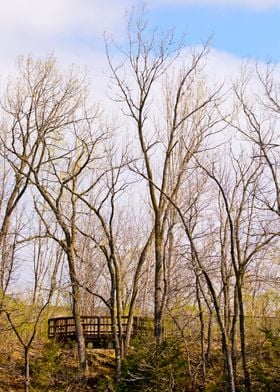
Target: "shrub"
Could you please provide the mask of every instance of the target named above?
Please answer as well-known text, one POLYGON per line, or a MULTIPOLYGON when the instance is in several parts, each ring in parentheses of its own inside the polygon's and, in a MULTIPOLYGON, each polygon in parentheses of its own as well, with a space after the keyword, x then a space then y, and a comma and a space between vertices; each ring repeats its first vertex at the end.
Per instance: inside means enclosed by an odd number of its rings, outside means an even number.
POLYGON ((139 339, 134 342, 133 349, 124 362, 123 373, 123 379, 121 384, 117 390, 127 392, 139 391, 186 392, 190 390, 188 387, 189 381, 187 374, 187 369, 188 363, 181 345, 178 340, 165 340, 159 345, 150 337, 150 341, 139 339))
POLYGON ((254 385, 255 385, 255 390, 259 391, 270 392, 275 392, 279 391, 280 379, 280 330, 264 329, 262 331, 265 336, 265 340, 264 344, 261 348, 261 352, 259 356, 260 357, 257 363, 255 363, 252 369, 254 385))
POLYGON ((40 354, 31 364, 31 368, 32 384, 33 390, 38 391, 59 390, 57 383, 57 378, 58 374, 62 371, 61 350, 60 346, 54 342, 47 342, 44 346, 40 354))

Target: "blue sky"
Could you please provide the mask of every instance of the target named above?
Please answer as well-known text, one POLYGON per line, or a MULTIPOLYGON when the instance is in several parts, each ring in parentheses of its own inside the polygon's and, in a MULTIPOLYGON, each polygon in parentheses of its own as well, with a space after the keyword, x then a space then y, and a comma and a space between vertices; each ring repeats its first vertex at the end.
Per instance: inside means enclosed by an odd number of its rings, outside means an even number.
MULTIPOLYGON (((94 74, 97 88, 103 89, 104 70, 106 66, 103 37, 104 30, 110 33, 118 41, 124 41, 124 16, 125 10, 130 10, 136 2, 128 0, 0 0, 0 50, 1 54, 0 69, 0 81, 4 79, 5 75, 12 72, 17 56, 31 54, 35 56, 46 56, 53 52, 63 66, 73 63, 86 67, 94 74)), ((233 63, 237 63, 247 57, 264 61, 268 59, 280 63, 280 0, 146 0, 149 19, 152 25, 165 29, 174 27, 179 36, 184 31, 187 35, 187 42, 191 45, 197 45, 212 35, 212 44, 215 49, 216 66, 221 69, 226 69, 233 63)))
POLYGON ((268 58, 276 62, 280 62, 280 11, 279 7, 271 7, 267 9, 258 9, 236 6, 219 6, 214 4, 213 6, 207 5, 165 6, 154 9, 150 13, 152 23, 156 25, 160 25, 167 28, 174 26, 178 33, 186 32, 188 41, 192 44, 197 44, 211 36, 212 38, 211 42, 216 49, 230 53, 236 56, 254 58, 265 61, 268 58))

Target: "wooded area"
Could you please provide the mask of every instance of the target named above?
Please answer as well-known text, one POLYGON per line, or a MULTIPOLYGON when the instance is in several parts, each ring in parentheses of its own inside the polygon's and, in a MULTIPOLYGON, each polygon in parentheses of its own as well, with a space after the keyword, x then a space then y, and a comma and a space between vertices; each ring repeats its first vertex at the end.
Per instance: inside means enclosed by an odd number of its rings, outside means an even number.
POLYGON ((24 355, 25 391, 31 390, 36 380, 30 373, 30 351, 47 326, 47 317, 74 315, 77 338, 78 364, 81 377, 88 378, 88 361, 81 316, 109 315, 111 319, 115 354, 114 387, 121 391, 145 390, 180 391, 212 390, 277 391, 280 353, 279 258, 280 191, 279 178, 280 150, 280 86, 279 71, 270 64, 245 65, 236 80, 219 82, 207 74, 208 44, 193 51, 186 50, 184 42, 176 42, 174 33, 152 30, 142 16, 128 20, 128 41, 120 48, 107 38, 106 50, 110 74, 108 90, 111 100, 106 108, 93 101, 94 88, 83 73, 73 67, 66 71, 59 68, 54 57, 43 60, 30 57, 18 60, 18 74, 9 81, 1 99, 0 196, 0 337, 3 342, 10 333, 15 335, 24 355), (152 369, 151 353, 174 353, 163 330, 171 323, 176 326, 176 355, 167 358, 174 370, 165 386, 164 377, 148 389, 139 386, 143 369, 129 368, 129 359, 136 355, 140 368, 144 360, 152 369), (134 316, 150 317, 153 321, 153 338, 137 344, 132 341, 134 316), (220 378, 213 387, 212 369, 217 360, 220 378), (184 358, 184 367, 176 374, 179 360, 179 352, 184 358), (122 316, 127 316, 126 334, 122 330, 122 316), (271 374, 265 372, 262 364, 271 363, 271 374), (183 386, 175 383, 186 376, 183 386), (143 353, 142 363, 136 353, 143 353), (257 372, 255 359, 260 365, 257 372))

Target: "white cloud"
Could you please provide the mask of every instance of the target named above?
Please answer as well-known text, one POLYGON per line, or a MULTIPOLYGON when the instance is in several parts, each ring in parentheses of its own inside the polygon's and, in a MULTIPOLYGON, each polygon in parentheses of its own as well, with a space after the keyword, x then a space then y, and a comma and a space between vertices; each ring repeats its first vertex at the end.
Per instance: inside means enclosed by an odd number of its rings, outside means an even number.
POLYGON ((151 0, 146 3, 151 3, 155 5, 183 5, 181 6, 188 5, 204 5, 215 6, 230 7, 249 8, 259 10, 273 8, 280 8, 280 0, 151 0))
POLYGON ((113 33, 116 38, 121 34, 124 26, 121 22, 126 8, 132 7, 129 0, 122 0, 118 1, 110 0, 12 0, 6 1, 0 0, 0 52, 1 56, 0 69, 1 82, 9 72, 13 72, 14 64, 17 56, 31 54, 44 57, 53 52, 58 56, 83 65, 88 56, 92 59, 91 53, 95 53, 98 59, 104 47, 103 40, 103 32, 107 30, 113 33))
POLYGON ((10 0, 6 2, 2 1, 0 7, 0 30, 7 32, 12 32, 16 33, 20 32, 27 33, 53 35, 67 32, 72 29, 77 29, 76 33, 86 30, 97 33, 102 33, 105 27, 113 27, 117 24, 125 6, 129 4, 128 0, 124 0, 117 2, 110 0, 103 0, 102 2, 98 0, 39 0, 10 0))
MULTIPOLYGON (((131 0, 6 0, 0 0, 0 51, 1 55, 0 70, 0 79, 1 85, 5 84, 6 75, 13 72, 16 57, 21 54, 26 55, 30 53, 36 56, 46 56, 53 52, 58 59, 60 64, 65 67, 72 63, 82 66, 87 66, 91 74, 94 85, 94 95, 104 97, 105 86, 107 82, 105 73, 107 68, 102 34, 105 29, 112 33, 115 38, 122 36, 125 25, 123 17, 126 9, 130 10, 133 4, 131 0)), ((227 77, 231 72, 235 72, 242 60, 226 53, 214 52, 209 59, 208 67, 213 71, 213 75, 223 75, 227 77)), ((170 5, 195 3, 196 4, 243 4, 260 5, 264 2, 260 0, 239 0, 171 0, 146 0, 148 7, 152 5, 161 5, 165 3, 170 5)), ((279 5, 280 0, 266 0, 267 5, 279 5)))
POLYGON ((207 59, 207 73, 211 79, 212 74, 214 78, 227 79, 232 78, 239 74, 241 68, 244 63, 244 59, 242 59, 229 53, 212 49, 207 59))

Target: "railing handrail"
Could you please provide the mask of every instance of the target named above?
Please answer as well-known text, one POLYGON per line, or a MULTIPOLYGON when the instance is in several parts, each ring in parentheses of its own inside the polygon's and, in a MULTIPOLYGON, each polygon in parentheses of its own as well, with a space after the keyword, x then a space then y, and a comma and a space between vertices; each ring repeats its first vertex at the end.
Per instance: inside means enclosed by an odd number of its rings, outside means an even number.
MULTIPOLYGON (((85 337, 93 337, 97 338, 104 337, 112 337, 113 332, 112 327, 111 316, 104 316, 94 315, 88 316, 84 315, 80 317, 85 337)), ((76 335, 76 331, 75 324, 73 316, 57 316, 59 317, 50 318, 48 321, 48 335, 50 338, 55 337, 62 338, 72 337, 76 335)), ((128 316, 121 316, 123 331, 123 335, 127 333, 128 316)), ((133 330, 132 334, 136 334, 139 327, 138 322, 142 319, 136 316, 133 319, 133 330)))

